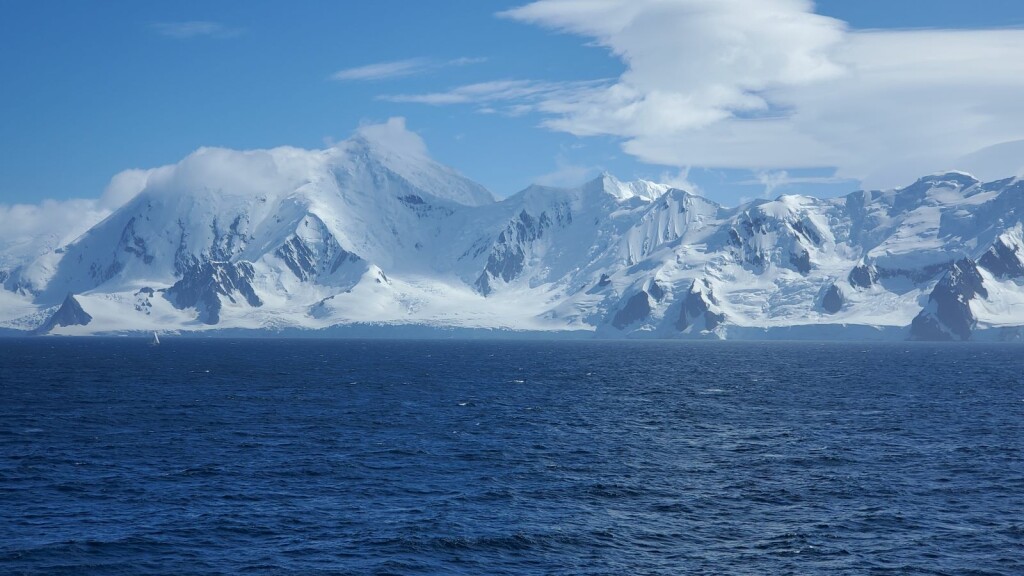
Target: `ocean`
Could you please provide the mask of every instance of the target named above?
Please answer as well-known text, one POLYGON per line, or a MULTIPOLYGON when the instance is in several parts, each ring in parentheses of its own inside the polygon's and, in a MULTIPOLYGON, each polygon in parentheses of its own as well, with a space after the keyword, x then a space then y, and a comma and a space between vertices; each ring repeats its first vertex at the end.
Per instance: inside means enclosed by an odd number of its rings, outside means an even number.
POLYGON ((1024 350, 1019 345, 822 343, 272 340, 189 339, 166 336, 156 348, 143 339, 36 338, 0 340, 0 574, 450 574, 605 575, 754 574, 1024 574, 1024 350))

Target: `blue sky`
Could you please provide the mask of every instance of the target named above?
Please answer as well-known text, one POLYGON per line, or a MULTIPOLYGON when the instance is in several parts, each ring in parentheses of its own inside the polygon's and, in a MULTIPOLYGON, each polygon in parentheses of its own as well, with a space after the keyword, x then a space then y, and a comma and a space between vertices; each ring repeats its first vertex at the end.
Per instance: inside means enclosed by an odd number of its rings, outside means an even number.
POLYGON ((44 199, 97 198, 118 171, 175 163, 197 147, 265 148, 283 145, 316 148, 347 137, 360 125, 399 116, 424 138, 433 155, 504 197, 536 181, 559 185, 575 185, 605 169, 624 179, 640 177, 677 182, 727 204, 758 196, 790 192, 832 195, 867 185, 899 185, 916 175, 973 162, 999 176, 1012 175, 1024 162, 1014 163, 1024 120, 1018 101, 1024 3, 1004 0, 906 2, 827 0, 816 4, 817 20, 802 0, 758 0, 766 18, 787 16, 778 34, 761 34, 765 26, 740 1, 627 2, 629 11, 576 13, 558 0, 545 0, 522 10, 526 2, 437 1, 172 2, 6 0, 0 10, 0 204, 37 203, 44 199), (691 44, 680 44, 678 30, 700 30, 691 44), (765 136, 760 119, 786 118, 765 136), (718 64, 725 53, 739 55, 726 67, 718 64), (887 69, 892 55, 903 68, 887 69), (686 11, 704 5, 702 17, 686 11))

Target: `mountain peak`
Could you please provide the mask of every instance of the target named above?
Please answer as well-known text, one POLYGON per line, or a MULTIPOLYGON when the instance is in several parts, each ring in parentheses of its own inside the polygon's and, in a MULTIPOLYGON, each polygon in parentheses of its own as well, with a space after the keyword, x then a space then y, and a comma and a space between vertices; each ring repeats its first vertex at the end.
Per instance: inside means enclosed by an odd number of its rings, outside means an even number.
POLYGON ((1024 289, 1021 185, 1012 179, 980 185, 972 176, 954 171, 925 176, 907 188, 853 193, 844 200, 785 195, 728 208, 681 189, 642 180, 624 182, 607 173, 574 188, 532 187, 494 204, 486 190, 431 159, 418 136, 408 132, 401 118, 362 128, 349 139, 324 151, 284 148, 243 152, 205 147, 174 165, 147 172, 138 195, 72 243, 27 262, 0 255, 0 327, 73 334, 174 329, 322 329, 363 324, 529 330, 586 330, 613 337, 869 337, 942 336, 1024 339, 1024 289))
POLYGON ((583 189, 587 191, 598 191, 609 195, 621 202, 636 198, 649 202, 654 201, 671 188, 666 185, 644 180, 637 180, 629 182, 622 182, 608 172, 602 172, 598 177, 584 184, 583 189))
POLYGON ((980 181, 972 175, 964 171, 950 170, 952 171, 941 172, 919 178, 917 183, 931 183, 935 184, 943 182, 947 182, 954 183, 960 187, 966 188, 980 183, 980 181))
POLYGON ((384 156, 397 156, 429 160, 429 156, 426 145, 420 136, 406 128, 405 119, 401 117, 391 117, 385 123, 364 125, 360 127, 347 142, 350 147, 368 151, 384 156))
POLYGON ((377 165, 401 177, 421 190, 435 192, 436 197, 465 205, 476 206, 490 204, 495 201, 493 195, 484 187, 470 180, 453 169, 439 163, 430 156, 426 146, 420 136, 406 128, 404 117, 394 117, 381 124, 363 125, 350 138, 331 149, 341 161, 351 161, 361 164, 369 161, 366 167, 373 171, 377 165))

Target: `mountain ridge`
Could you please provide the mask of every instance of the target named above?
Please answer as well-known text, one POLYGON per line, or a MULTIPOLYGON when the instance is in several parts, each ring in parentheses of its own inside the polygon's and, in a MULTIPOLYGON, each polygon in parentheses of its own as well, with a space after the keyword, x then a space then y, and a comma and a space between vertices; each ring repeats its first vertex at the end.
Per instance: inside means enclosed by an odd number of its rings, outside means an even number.
POLYGON ((928 175, 901 189, 855 192, 829 200, 792 194, 726 207, 691 192, 648 181, 623 182, 606 173, 575 188, 533 186, 499 201, 481 186, 430 159, 419 138, 393 125, 386 134, 364 133, 325 150, 286 148, 243 152, 204 147, 174 165, 150 171, 140 193, 75 240, 46 254, 0 268, 0 328, 30 331, 44 326, 68 294, 91 321, 84 325, 49 323, 53 333, 86 334, 157 330, 206 333, 211 330, 321 330, 364 325, 558 333, 592 332, 596 337, 719 338, 787 337, 797 333, 830 338, 971 339, 1020 340, 1024 323, 1024 184, 1015 178, 984 183, 961 171, 928 175))

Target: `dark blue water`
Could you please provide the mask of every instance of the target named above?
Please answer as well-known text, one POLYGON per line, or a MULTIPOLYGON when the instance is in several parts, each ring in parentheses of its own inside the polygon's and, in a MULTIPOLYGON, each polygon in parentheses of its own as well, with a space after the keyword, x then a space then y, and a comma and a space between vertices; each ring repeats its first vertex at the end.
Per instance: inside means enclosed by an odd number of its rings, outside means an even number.
POLYGON ((156 349, 136 340, 45 339, 0 341, 0 574, 1024 574, 1024 350, 1018 346, 821 344, 274 341, 184 340, 169 337, 156 349))

